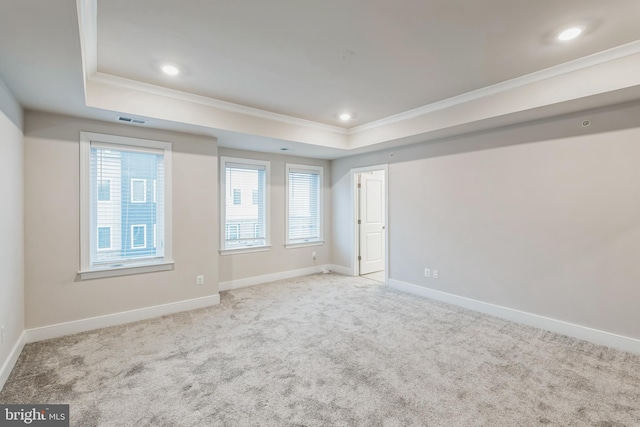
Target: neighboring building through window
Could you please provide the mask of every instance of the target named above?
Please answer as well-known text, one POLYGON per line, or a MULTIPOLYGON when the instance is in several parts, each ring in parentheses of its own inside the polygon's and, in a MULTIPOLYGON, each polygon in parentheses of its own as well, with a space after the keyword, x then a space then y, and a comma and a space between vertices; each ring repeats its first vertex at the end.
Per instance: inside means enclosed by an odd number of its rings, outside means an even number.
POLYGON ((146 224, 142 224, 140 225, 131 225, 131 234, 130 232, 131 240, 131 248, 146 248, 146 224))
POLYGON ((106 250, 111 249, 111 227, 97 227, 98 233, 98 243, 97 250, 106 250))
POLYGON ((268 229, 267 225, 268 199, 269 162, 226 157, 221 157, 221 227, 222 231, 221 250, 246 249, 253 249, 263 247, 268 247, 268 229), (242 197, 243 193, 248 196, 242 197))
POLYGON ((98 180, 97 186, 99 187, 97 188, 98 194, 98 201, 110 201, 111 196, 110 195, 111 190, 110 189, 111 181, 107 179, 103 179, 105 180, 98 180))
POLYGON ((131 178, 130 182, 131 188, 130 192, 131 196, 131 203, 146 203, 146 179, 131 178))
MULTIPOLYGON (((83 163, 81 167, 82 207, 81 219, 82 225, 82 259, 81 274, 107 270, 132 266, 142 266, 167 265, 171 263, 170 184, 171 145, 167 143, 97 134, 82 133, 81 147, 83 163)), ((164 267, 149 270, 168 269, 164 267)))
POLYGON ((314 166, 286 164, 287 206, 286 217, 286 245, 322 243, 322 196, 323 168, 314 166))

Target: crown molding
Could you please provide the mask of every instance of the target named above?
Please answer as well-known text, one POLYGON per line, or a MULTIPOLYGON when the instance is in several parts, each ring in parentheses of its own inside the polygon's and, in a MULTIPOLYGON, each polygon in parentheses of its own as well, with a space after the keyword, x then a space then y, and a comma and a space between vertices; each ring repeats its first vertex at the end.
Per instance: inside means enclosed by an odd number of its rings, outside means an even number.
POLYGON ((500 93, 551 78, 570 73, 618 59, 640 53, 640 40, 625 44, 581 58, 554 66, 509 80, 468 92, 381 119, 348 129, 347 134, 352 135, 428 114, 429 113, 500 93))
POLYGON ((86 83, 89 77, 93 76, 97 71, 97 0, 76 0, 79 27, 79 31, 81 50, 81 54, 84 78, 85 92, 86 94, 86 83))
POLYGON ((96 72, 88 80, 92 82, 121 87, 127 89, 166 97, 178 100, 207 106, 227 111, 280 122, 343 135, 347 135, 347 130, 343 128, 316 122, 295 117, 224 101, 209 97, 172 89, 104 73, 96 72))
POLYGON ((640 54, 640 40, 616 47, 492 85, 468 92, 351 128, 335 126, 238 104, 133 80, 98 72, 97 53, 97 0, 76 0, 78 14, 85 89, 85 98, 88 90, 88 82, 100 83, 207 106, 226 111, 297 126, 343 135, 347 137, 419 117, 430 113, 501 93, 555 77, 574 72, 636 54, 640 54))

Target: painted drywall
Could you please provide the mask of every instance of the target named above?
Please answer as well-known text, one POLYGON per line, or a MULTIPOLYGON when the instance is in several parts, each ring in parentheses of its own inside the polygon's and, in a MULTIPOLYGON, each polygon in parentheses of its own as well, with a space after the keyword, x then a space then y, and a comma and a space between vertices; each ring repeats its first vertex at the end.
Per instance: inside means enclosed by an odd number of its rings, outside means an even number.
POLYGON ((22 114, 21 108, 2 80, 0 80, 0 199, 2 203, 0 214, 0 327, 4 325, 4 342, 0 343, 0 369, 8 361, 24 330, 24 278, 23 237, 24 232, 23 209, 23 147, 22 114))
POLYGON ((331 193, 330 189, 331 175, 330 162, 323 160, 248 151, 235 150, 221 147, 218 155, 259 160, 266 160, 270 162, 270 211, 269 223, 272 247, 266 252, 243 253, 230 255, 223 255, 219 258, 220 268, 220 282, 224 282, 306 268, 328 264, 331 260, 331 193), (325 242, 323 246, 314 246, 294 248, 285 248, 285 205, 286 201, 285 180, 285 163, 291 163, 323 167, 323 230, 325 242), (312 251, 317 253, 316 261, 312 259, 312 251))
POLYGON ((218 258, 217 248, 218 236, 217 157, 217 141, 213 138, 153 130, 141 126, 121 125, 37 112, 28 112, 25 117, 25 255, 26 325, 28 329, 202 297, 217 294, 218 258), (82 281, 77 276, 80 261, 79 186, 80 167, 79 140, 81 131, 100 133, 172 142, 173 190, 173 246, 174 270, 82 281), (205 285, 196 287, 196 275, 205 275, 205 285))
POLYGON ((640 211, 640 168, 636 165, 640 154, 640 104, 635 103, 459 138, 341 159, 332 162, 333 225, 333 263, 350 269, 353 255, 353 239, 337 238, 353 235, 349 169, 356 167, 389 163, 389 277, 393 279, 633 338, 640 338, 637 303, 640 298, 640 211), (439 270, 439 280, 424 277, 425 267, 439 270), (589 119, 592 125, 583 128, 582 121, 589 119))

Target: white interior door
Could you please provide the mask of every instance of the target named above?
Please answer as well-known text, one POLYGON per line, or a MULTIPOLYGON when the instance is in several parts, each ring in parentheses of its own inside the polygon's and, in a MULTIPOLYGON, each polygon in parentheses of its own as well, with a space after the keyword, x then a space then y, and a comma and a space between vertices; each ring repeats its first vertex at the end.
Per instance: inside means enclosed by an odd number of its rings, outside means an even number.
POLYGON ((376 171, 360 173, 359 202, 359 250, 360 274, 367 274, 383 270, 385 266, 385 235, 384 231, 385 217, 385 190, 384 179, 385 181, 384 171, 376 171))

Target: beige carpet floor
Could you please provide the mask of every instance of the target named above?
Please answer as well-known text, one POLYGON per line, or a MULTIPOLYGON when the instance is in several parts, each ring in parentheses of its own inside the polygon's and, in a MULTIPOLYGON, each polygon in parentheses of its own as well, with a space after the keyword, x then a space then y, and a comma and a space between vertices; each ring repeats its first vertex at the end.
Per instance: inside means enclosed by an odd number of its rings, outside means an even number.
POLYGON ((1 403, 70 403, 72 426, 517 426, 640 426, 640 357, 425 299, 396 292, 375 281, 329 274, 304 277, 222 293, 222 305, 27 345, 0 396, 1 403))

